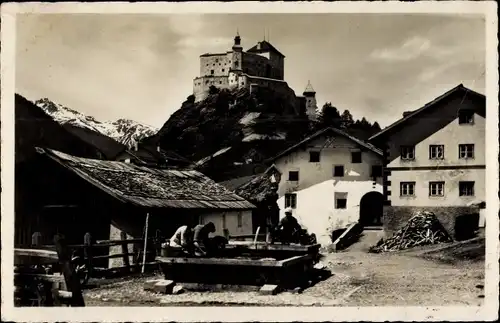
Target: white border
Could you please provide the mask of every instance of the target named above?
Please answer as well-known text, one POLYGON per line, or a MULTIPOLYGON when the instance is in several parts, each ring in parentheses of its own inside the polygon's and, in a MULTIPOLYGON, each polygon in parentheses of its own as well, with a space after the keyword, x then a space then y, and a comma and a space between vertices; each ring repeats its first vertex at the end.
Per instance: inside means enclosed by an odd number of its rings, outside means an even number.
POLYGON ((392 2, 341 2, 332 3, 314 2, 238 2, 130 3, 123 2, 119 3, 4 3, 1 8, 1 121, 2 155, 1 163, 2 197, 1 201, 2 247, 2 321, 68 321, 89 322, 104 321, 108 322, 137 321, 230 321, 234 322, 253 321, 393 321, 467 321, 496 320, 498 311, 499 243, 498 213, 499 208, 498 191, 499 180, 498 155, 498 69, 497 36, 498 24, 496 2, 488 1, 475 2, 463 1, 430 2, 426 1, 412 3, 392 2), (152 307, 138 308, 128 307, 44 308, 13 308, 12 268, 13 234, 6 234, 13 229, 14 141, 15 42, 15 13, 105 13, 110 14, 133 13, 286 13, 402 13, 481 14, 485 15, 487 32, 486 89, 488 118, 486 124, 486 144, 488 148, 486 174, 487 216, 485 305, 481 307, 337 307, 333 308, 323 307, 209 307, 152 307))

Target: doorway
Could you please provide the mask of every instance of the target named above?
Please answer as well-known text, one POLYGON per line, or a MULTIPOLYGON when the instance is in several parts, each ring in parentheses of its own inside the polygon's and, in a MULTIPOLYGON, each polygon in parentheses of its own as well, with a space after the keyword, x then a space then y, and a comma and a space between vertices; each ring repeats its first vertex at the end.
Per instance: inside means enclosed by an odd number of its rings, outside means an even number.
POLYGON ((360 203, 360 212, 359 223, 363 226, 382 226, 383 204, 383 194, 381 193, 372 191, 367 193, 361 198, 360 203))

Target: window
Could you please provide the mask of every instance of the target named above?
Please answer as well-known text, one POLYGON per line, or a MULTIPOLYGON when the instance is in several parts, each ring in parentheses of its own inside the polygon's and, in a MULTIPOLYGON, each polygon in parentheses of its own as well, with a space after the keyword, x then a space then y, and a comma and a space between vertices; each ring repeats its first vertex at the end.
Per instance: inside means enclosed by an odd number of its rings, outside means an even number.
POLYGON ((239 62, 237 61, 235 61, 234 65, 235 63, 235 67, 239 67, 239 62))
POLYGON ((430 145, 429 148, 429 159, 437 160, 444 159, 444 145, 430 145))
POLYGON ((444 182, 430 182, 429 185, 429 196, 433 197, 436 196, 444 196, 444 182))
POLYGON ((237 227, 241 228, 243 225, 242 212, 238 212, 237 217, 237 227))
POLYGON ((401 182, 400 185, 400 196, 404 197, 405 196, 415 196, 415 182, 401 182))
POLYGON ((469 159, 474 158, 474 144, 460 144, 459 147, 459 158, 462 159, 469 159))
POLYGON ((335 208, 338 209, 346 209, 347 207, 347 193, 345 192, 336 192, 334 193, 335 203, 335 208))
POLYGON ((203 225, 204 223, 205 225, 205 220, 203 215, 202 214, 199 218, 199 224, 203 225))
POLYGON ((214 74, 214 70, 211 70, 211 74, 213 75, 214 74))
POLYGON ((459 184, 459 196, 474 196, 474 182, 472 181, 460 181, 459 184))
POLYGON ((346 209, 347 203, 347 199, 337 199, 336 202, 335 208, 338 209, 346 209))
POLYGON ((344 175, 344 166, 342 165, 336 165, 338 166, 334 166, 333 175, 335 177, 343 177, 344 175))
POLYGON ((216 64, 219 60, 217 59, 215 59, 216 64))
POLYGON ((292 181, 298 181, 299 179, 299 171, 289 171, 289 179, 287 180, 292 181))
POLYGON ((374 177, 382 177, 382 166, 378 165, 372 165, 371 176, 374 177))
POLYGON ((226 71, 224 70, 226 69, 222 69, 222 72, 226 71))
POLYGON ((226 223, 226 213, 223 213, 222 216, 222 228, 225 229, 227 228, 226 223))
POLYGON ((474 122, 474 111, 472 110, 459 110, 459 124, 473 124, 474 122))
POLYGON ((295 209, 297 204, 297 197, 296 193, 288 193, 286 194, 285 195, 285 208, 290 207, 293 209, 295 209))
POLYGON ((316 151, 311 151, 309 152, 310 158, 309 162, 313 162, 315 163, 320 162, 320 152, 316 151))
POLYGON ((361 151, 355 151, 351 152, 351 157, 352 163, 361 163, 362 161, 362 155, 361 151))
POLYGON ((415 158, 415 147, 413 146, 401 146, 401 159, 404 160, 414 160, 415 158))

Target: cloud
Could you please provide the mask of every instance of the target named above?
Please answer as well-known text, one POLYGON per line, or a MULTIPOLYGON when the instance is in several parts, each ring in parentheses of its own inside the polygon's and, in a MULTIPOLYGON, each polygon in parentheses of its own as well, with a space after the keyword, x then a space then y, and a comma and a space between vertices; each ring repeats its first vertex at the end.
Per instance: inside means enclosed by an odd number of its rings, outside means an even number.
POLYGON ((416 59, 424 55, 437 58, 449 55, 455 51, 451 48, 447 48, 434 45, 430 39, 418 36, 409 38, 399 46, 374 50, 370 56, 372 59, 386 61, 408 61, 416 59))

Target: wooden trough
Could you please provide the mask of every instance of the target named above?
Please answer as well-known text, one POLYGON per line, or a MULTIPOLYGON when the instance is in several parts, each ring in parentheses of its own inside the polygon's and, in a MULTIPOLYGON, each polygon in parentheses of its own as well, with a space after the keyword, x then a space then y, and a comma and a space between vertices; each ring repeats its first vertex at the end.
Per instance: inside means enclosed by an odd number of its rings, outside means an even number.
POLYGON ((310 279, 310 275, 319 254, 319 245, 309 246, 275 245, 256 244, 248 245, 237 245, 229 244, 214 257, 209 258, 185 256, 178 248, 167 247, 162 251, 163 256, 156 258, 164 274, 166 279, 179 283, 188 283, 230 285, 250 285, 255 286, 276 285, 283 289, 290 289, 306 286, 310 279))

